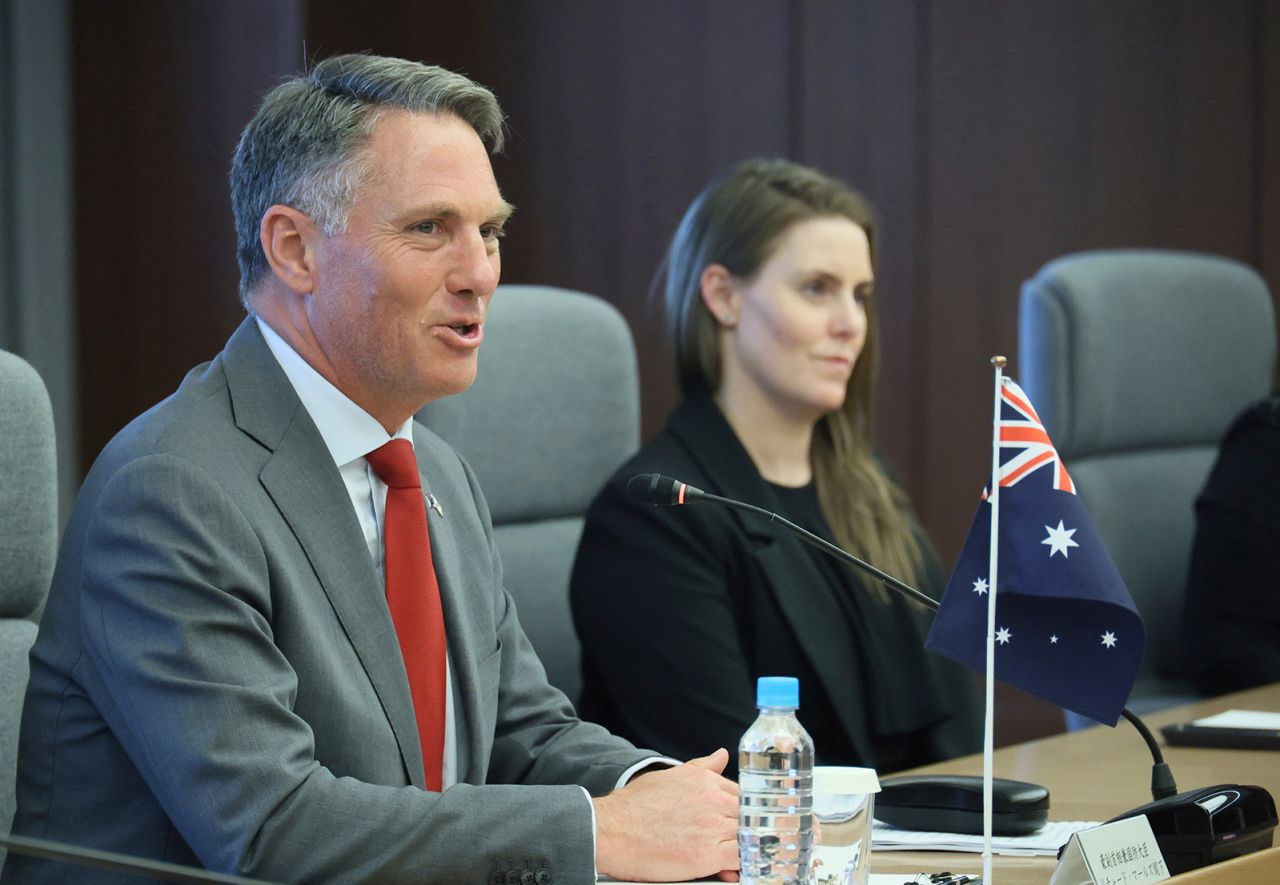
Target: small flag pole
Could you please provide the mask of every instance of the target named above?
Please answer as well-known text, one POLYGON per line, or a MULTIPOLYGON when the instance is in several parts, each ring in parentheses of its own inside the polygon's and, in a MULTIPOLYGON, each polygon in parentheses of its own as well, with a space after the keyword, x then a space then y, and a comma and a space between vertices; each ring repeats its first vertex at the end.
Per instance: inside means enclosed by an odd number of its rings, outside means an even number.
POLYGON ((997 355, 990 359, 995 371, 994 382, 993 426, 991 475, 989 500, 991 515, 989 552, 986 647, 985 712, 983 762, 983 883, 993 885, 992 860, 992 838, 993 774, 996 600, 998 581, 999 473, 1001 396, 1003 381, 1003 370, 1007 363, 1006 357, 997 355))

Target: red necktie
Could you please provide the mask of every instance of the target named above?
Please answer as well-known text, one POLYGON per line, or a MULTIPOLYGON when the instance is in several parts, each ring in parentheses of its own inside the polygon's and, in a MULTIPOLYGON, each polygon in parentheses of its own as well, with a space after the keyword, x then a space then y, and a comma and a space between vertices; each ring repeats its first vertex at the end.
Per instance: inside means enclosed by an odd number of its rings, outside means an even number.
POLYGON ((394 439, 365 456, 377 475, 388 486, 384 526, 386 595, 406 668, 420 738, 427 790, 441 791, 445 717, 446 665, 446 642, 440 592, 432 561, 423 493, 413 448, 406 439, 394 439))

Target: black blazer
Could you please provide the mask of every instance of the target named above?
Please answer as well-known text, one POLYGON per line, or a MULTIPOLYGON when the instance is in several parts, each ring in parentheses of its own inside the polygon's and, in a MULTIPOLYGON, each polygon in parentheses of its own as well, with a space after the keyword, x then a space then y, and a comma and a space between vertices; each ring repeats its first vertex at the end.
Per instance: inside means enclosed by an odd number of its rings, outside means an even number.
POLYGON ((1280 396, 1273 396, 1246 409, 1228 431, 1206 485, 1196 503, 1196 532, 1191 554, 1185 616, 1185 633, 1191 672, 1204 692, 1215 695, 1280 680, 1280 595, 1276 591, 1277 574, 1280 570, 1280 396))
MULTIPOLYGON (((582 715, 642 744, 681 758, 703 755, 722 745, 731 751, 730 776, 734 775, 737 742, 755 717, 755 679, 762 675, 797 675, 801 680, 801 719, 813 736, 822 763, 868 765, 887 772, 981 749, 981 715, 972 674, 921 649, 930 614, 894 595, 888 604, 862 602, 870 623, 853 626, 835 593, 846 592, 803 542, 768 520, 708 504, 665 509, 633 501, 624 487, 634 473, 661 472, 711 492, 779 511, 777 499, 709 395, 694 395, 679 406, 664 429, 609 481, 589 510, 572 577, 571 603, 583 650, 582 715), (897 650, 894 658, 868 656, 867 644, 897 650), (877 698, 867 689, 872 678, 880 688, 877 698), (873 641, 861 644, 853 638, 859 631, 873 641)), ((940 574, 931 550, 927 592, 940 593, 940 574)))

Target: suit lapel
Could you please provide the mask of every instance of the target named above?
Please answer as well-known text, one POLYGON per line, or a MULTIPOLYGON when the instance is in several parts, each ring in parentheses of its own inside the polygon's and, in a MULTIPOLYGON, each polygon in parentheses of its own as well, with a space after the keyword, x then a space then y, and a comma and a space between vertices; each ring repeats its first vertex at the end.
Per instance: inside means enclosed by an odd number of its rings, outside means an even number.
MULTIPOLYGON (((767 591, 774 596, 804 655, 810 660, 854 748, 864 758, 874 758, 874 749, 866 726, 863 666, 845 622, 826 589, 828 579, 820 573, 804 543, 786 529, 758 516, 734 510, 730 512, 748 539, 767 591)), ((690 395, 670 419, 669 428, 710 480, 705 491, 740 500, 777 512, 780 504, 712 399, 708 396, 690 395)))
POLYGON ((797 539, 779 537, 756 544, 753 553, 769 588, 813 667, 834 707, 834 711, 860 758, 875 759, 874 747, 867 729, 866 699, 863 690, 863 666, 844 618, 832 605, 826 586, 828 581, 813 564, 811 555, 797 539))
POLYGON ((250 317, 239 329, 226 347, 224 363, 237 426, 273 452, 260 473, 260 480, 302 547, 336 615, 361 662, 393 730, 412 783, 426 789, 419 740, 408 683, 390 615, 346 488, 320 435, 250 317))

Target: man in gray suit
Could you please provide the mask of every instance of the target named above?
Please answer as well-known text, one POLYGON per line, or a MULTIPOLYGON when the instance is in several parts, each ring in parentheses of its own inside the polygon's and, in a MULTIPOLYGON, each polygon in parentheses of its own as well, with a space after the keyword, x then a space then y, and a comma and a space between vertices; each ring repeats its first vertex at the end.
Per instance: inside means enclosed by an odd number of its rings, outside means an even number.
MULTIPOLYGON (((589 882, 598 871, 619 878, 683 879, 736 868, 736 788, 721 777, 725 752, 654 771, 654 757, 576 717, 565 697, 549 685, 505 591, 485 501, 466 463, 411 417, 424 403, 465 389, 474 378, 484 316, 499 275, 499 239, 510 209, 497 188, 487 151, 501 146, 502 114, 490 92, 457 74, 395 59, 343 55, 273 89, 241 137, 231 176, 246 319, 216 359, 192 371, 175 394, 128 425, 104 450, 85 482, 68 527, 32 664, 20 742, 17 833, 284 881, 489 882, 589 882), (384 590, 383 541, 387 488, 364 455, 397 438, 411 444, 423 488, 445 637, 443 751, 433 761, 440 790, 428 789, 416 701, 384 590)), ((4 882, 61 881, 66 868, 11 855, 4 882)), ((117 875, 76 870, 75 881, 120 881, 117 875)))

